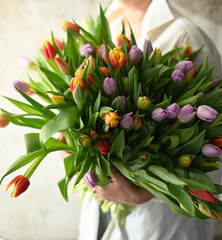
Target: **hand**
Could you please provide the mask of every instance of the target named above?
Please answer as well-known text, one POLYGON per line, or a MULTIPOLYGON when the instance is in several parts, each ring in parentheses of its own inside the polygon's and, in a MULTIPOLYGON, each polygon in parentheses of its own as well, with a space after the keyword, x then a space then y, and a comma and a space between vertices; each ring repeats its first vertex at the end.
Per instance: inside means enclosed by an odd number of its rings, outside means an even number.
MULTIPOLYGON (((66 141, 64 135, 60 132, 58 132, 57 135, 57 140, 59 140, 61 142, 66 143, 66 141)), ((60 155, 63 159, 71 155, 72 154, 67 151, 63 150, 58 152, 60 153, 60 155)))
POLYGON ((128 204, 133 205, 143 203, 153 198, 154 197, 150 192, 143 188, 138 187, 132 184, 121 174, 114 169, 114 167, 111 167, 110 169, 113 175, 111 177, 112 182, 110 184, 104 185, 105 189, 101 187, 97 186, 95 189, 95 193, 98 198, 105 199, 109 201, 119 202, 128 204))

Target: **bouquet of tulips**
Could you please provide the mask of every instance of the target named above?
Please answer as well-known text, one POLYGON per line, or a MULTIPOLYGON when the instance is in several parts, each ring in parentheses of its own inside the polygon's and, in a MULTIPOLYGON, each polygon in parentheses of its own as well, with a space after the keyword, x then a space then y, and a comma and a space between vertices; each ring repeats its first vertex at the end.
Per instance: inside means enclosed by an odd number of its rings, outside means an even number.
MULTIPOLYGON (((222 193, 222 186, 212 182, 206 173, 219 169, 222 143, 222 104, 220 81, 219 77, 213 74, 214 67, 208 67, 207 55, 200 69, 195 68, 193 61, 202 49, 192 53, 191 46, 186 45, 182 48, 177 48, 163 55, 160 49, 153 49, 151 42, 146 40, 142 52, 138 47, 131 29, 130 41, 125 35, 124 25, 115 45, 112 41, 108 22, 102 9, 96 22, 88 20, 89 30, 85 29, 73 22, 63 22, 62 27, 66 33, 67 40, 63 42, 51 36, 51 41, 45 40, 40 54, 36 62, 29 62, 29 67, 33 69, 39 73, 39 81, 34 81, 29 75, 29 82, 16 81, 12 84, 27 103, 7 97, 4 97, 24 112, 20 114, 11 113, 3 109, 0 118, 0 126, 4 127, 11 123, 21 126, 36 128, 39 132, 25 134, 26 153, 18 158, 9 168, 2 178, 1 182, 9 174, 26 165, 28 166, 25 173, 16 177, 8 184, 7 189, 14 183, 13 197, 17 197, 28 188, 30 178, 38 166, 48 154, 55 151, 66 150, 71 154, 64 159, 65 177, 58 183, 62 196, 68 201, 67 191, 70 180, 74 178, 74 188, 83 190, 93 188, 98 185, 105 188, 110 182, 111 177, 110 165, 112 165, 131 182, 137 186, 145 188, 158 198, 165 202, 168 207, 176 213, 187 217, 222 219, 222 202, 213 195, 222 193), (62 133, 66 141, 59 141, 53 136, 58 132, 62 133), (34 93, 47 103, 41 103, 33 98, 34 93)), ((111 204, 116 204, 116 213, 123 211, 122 217, 126 212, 129 206, 100 200, 104 212, 111 204)))

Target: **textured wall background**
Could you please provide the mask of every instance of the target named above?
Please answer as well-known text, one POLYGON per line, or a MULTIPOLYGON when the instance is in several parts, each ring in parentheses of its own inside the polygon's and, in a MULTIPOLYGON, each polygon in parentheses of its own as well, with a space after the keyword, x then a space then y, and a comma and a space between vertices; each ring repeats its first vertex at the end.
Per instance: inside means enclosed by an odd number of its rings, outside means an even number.
MULTIPOLYGON (((16 199, 9 198, 10 193, 5 193, 4 189, 7 183, 14 175, 9 177, 5 180, 0 188, 0 239, 14 239, 18 240, 23 239, 36 240, 47 239, 60 240, 77 238, 77 228, 79 213, 79 195, 75 193, 70 195, 70 202, 66 203, 60 195, 56 182, 62 178, 64 174, 62 159, 57 154, 53 154, 46 159, 40 166, 36 173, 31 177, 31 185, 28 191, 16 199)), ((64 20, 71 20, 73 17, 78 23, 82 24, 82 18, 87 16, 89 13, 95 16, 98 12, 98 1, 94 0, 87 0, 77 1, 65 0, 61 1, 57 0, 15 0, 11 1, 5 0, 0 0, 0 94, 18 98, 19 96, 11 85, 13 80, 23 78, 27 78, 25 70, 18 65, 17 60, 18 56, 25 56, 34 57, 42 43, 43 39, 50 38, 50 30, 53 30, 55 36, 59 38, 63 38, 64 34, 60 27, 60 23, 64 20)), ((177 9, 190 18, 198 25, 203 28, 214 41, 222 56, 222 50, 221 46, 222 38, 222 0, 199 0, 193 1, 171 0, 170 3, 174 5, 177 9)), ((31 131, 28 129, 21 128, 12 125, 5 129, 0 129, 0 147, 1 151, 0 162, 0 177, 12 162, 19 156, 25 153, 25 147, 23 141, 23 134, 31 131)), ((13 112, 15 108, 0 96, 0 107, 5 108, 13 112)), ((106 6, 110 0, 103 0, 101 5, 106 6)), ((23 173, 25 169, 18 172, 23 173)), ((37 76, 31 74, 34 78, 37 76)))

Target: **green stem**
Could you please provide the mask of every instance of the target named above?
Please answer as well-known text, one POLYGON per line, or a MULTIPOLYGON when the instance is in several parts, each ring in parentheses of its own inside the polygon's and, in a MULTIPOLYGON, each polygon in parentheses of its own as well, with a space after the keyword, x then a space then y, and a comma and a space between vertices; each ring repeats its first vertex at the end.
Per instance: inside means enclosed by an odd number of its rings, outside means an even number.
POLYGON ((61 131, 64 136, 66 140, 66 143, 69 147, 70 145, 73 149, 77 149, 77 143, 74 141, 73 140, 69 131, 70 130, 65 130, 61 131))
POLYGON ((168 136, 175 130, 179 127, 177 126, 181 123, 180 122, 178 118, 177 120, 165 133, 161 136, 159 140, 161 141, 163 138, 163 137, 168 136))
POLYGON ((39 114, 30 114, 26 113, 28 114, 19 114, 10 116, 11 119, 16 118, 18 118, 28 116, 34 116, 45 117, 43 115, 39 114))

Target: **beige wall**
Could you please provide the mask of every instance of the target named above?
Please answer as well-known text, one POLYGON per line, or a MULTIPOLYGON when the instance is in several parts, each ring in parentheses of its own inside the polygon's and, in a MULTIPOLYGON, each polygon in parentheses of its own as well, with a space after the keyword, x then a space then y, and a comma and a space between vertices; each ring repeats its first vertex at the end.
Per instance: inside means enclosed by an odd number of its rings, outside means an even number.
MULTIPOLYGON (((62 161, 58 154, 53 154, 42 163, 37 171, 31 178, 31 185, 28 191, 16 199, 9 198, 10 192, 5 194, 4 189, 7 183, 13 176, 7 177, 0 188, 0 239, 47 239, 60 240, 77 238, 77 227, 79 215, 79 194, 70 195, 70 202, 66 203, 61 197, 56 183, 63 177, 64 173, 62 161)), ((55 36, 59 38, 65 36, 60 27, 60 23, 64 20, 70 20, 73 18, 81 24, 83 17, 87 17, 89 13, 95 15, 98 13, 98 1, 92 0, 46 0, 0 0, 0 90, 0 94, 10 96, 15 98, 19 97, 12 87, 12 81, 22 77, 26 78, 25 70, 18 65, 17 60, 18 56, 27 56, 31 57, 35 56, 37 51, 40 47, 43 39, 50 38, 50 30, 52 29, 55 36)), ((222 55, 222 49, 220 44, 222 41, 222 9, 221 0, 199 0, 193 1, 171 0, 170 2, 204 29, 216 43, 222 55)), ((0 147, 1 151, 0 164, 0 175, 2 175, 9 165, 20 155, 26 152, 23 141, 23 132, 30 132, 30 130, 11 125, 10 127, 0 130, 0 147)), ((0 100, 0 108, 6 108, 10 111, 14 111, 15 108, 1 97, 0 100)), ((109 1, 102 0, 104 7, 109 1)), ((18 172, 23 173, 25 169, 18 172)))

